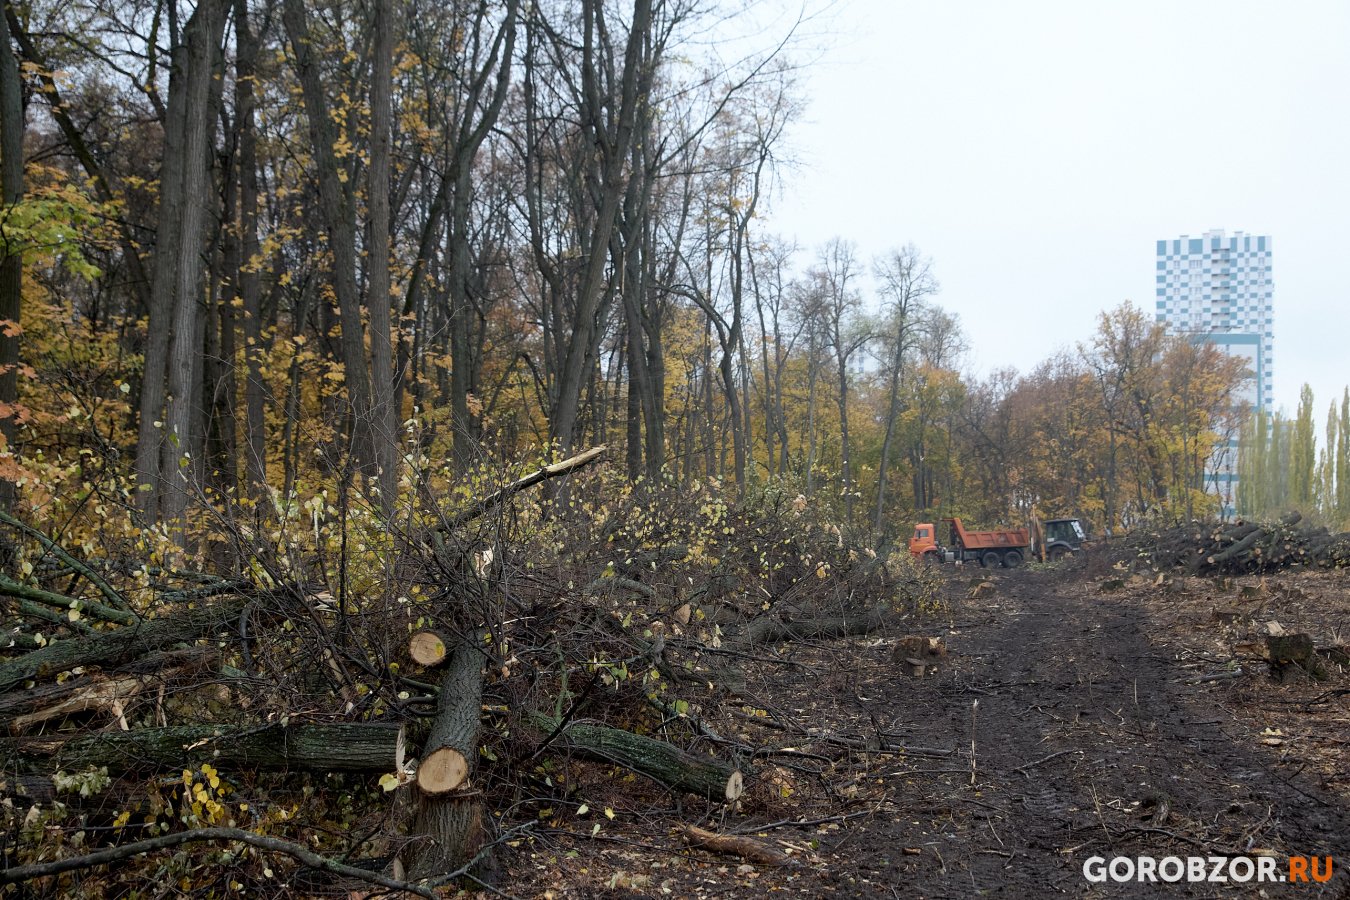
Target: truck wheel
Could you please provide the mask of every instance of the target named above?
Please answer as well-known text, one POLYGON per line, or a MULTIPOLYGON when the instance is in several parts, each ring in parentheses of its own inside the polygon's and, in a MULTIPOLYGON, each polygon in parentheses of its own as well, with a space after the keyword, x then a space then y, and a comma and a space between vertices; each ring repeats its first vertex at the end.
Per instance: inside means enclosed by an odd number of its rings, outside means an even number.
POLYGON ((1051 562, 1057 563, 1063 560, 1069 553, 1068 549, 1063 546, 1056 546, 1051 548, 1048 555, 1051 562))
POLYGON ((988 551, 981 556, 980 561, 983 567, 991 569, 999 567, 1000 563, 1000 558, 998 553, 994 551, 988 551))
POLYGON ((1016 550, 1008 550, 1003 557, 1003 565, 1011 569, 1020 567, 1023 561, 1023 557, 1020 551, 1016 550))
POLYGON ((922 562, 929 567, 938 567, 942 562, 942 557, 940 553, 936 551, 927 551, 922 556, 922 562))

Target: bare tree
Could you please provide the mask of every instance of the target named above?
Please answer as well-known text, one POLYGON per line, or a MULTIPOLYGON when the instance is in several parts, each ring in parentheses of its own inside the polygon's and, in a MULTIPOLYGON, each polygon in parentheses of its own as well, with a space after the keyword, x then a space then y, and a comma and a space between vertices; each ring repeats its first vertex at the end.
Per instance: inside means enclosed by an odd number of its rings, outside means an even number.
POLYGON ((788 298, 788 266, 797 246, 780 241, 771 240, 758 247, 752 247, 747 257, 759 327, 762 376, 762 400, 765 418, 764 436, 768 471, 772 477, 775 470, 775 448, 778 452, 777 471, 781 474, 787 472, 789 456, 789 436, 783 398, 783 374, 797 338, 800 334, 800 326, 788 334, 785 328, 786 303, 788 298))
POLYGON ((850 522, 853 518, 854 494, 848 413, 850 367, 856 354, 874 337, 871 325, 858 312, 860 299, 852 283, 857 275, 856 246, 851 242, 835 237, 821 250, 818 265, 818 273, 823 289, 823 309, 827 341, 834 360, 838 380, 836 397, 840 419, 841 459, 841 489, 845 504, 845 519, 850 522))
POLYGON ((931 260, 923 256, 913 244, 894 250, 874 264, 879 284, 879 290, 885 304, 883 311, 885 334, 887 393, 887 409, 878 470, 877 495, 872 531, 879 540, 882 536, 887 497, 887 475, 897 420, 901 412, 901 390, 907 352, 914 346, 916 339, 916 321, 927 298, 937 293, 939 285, 932 271, 931 260))

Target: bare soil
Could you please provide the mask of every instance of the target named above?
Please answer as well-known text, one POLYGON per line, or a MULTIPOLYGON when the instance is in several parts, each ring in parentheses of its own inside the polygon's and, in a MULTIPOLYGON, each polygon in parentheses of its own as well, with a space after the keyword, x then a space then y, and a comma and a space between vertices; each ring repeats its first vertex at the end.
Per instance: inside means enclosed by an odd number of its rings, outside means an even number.
POLYGON ((1350 897, 1350 676, 1333 664, 1329 680, 1274 682, 1263 662, 1234 650, 1272 621, 1311 634, 1319 646, 1340 643, 1350 631, 1350 578, 1343 572, 1288 574, 1264 580, 1210 581, 1098 576, 1082 567, 997 573, 984 588, 980 569, 947 570, 944 606, 903 617, 889 634, 862 641, 783 645, 774 658, 749 665, 746 691, 734 700, 706 706, 726 712, 705 723, 709 750, 725 756, 731 743, 777 751, 755 756, 746 800, 733 811, 679 802, 621 772, 571 771, 578 805, 540 810, 540 827, 507 854, 504 886, 521 897, 757 897, 766 893, 819 897, 1245 896, 1350 897), (1082 873, 1088 857, 1273 855, 1284 872, 1290 855, 1333 856, 1334 876, 1323 884, 1090 884, 1082 873), (792 855, 792 866, 766 867, 685 847, 679 830, 687 823, 757 838, 792 855), (912 679, 892 657, 893 645, 902 634, 941 635, 951 650, 934 675, 912 679))

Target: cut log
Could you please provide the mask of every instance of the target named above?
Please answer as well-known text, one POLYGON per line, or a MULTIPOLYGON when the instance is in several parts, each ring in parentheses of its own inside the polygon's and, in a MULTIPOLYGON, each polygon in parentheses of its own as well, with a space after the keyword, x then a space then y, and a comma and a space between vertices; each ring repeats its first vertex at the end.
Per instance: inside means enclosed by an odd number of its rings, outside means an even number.
POLYGON ((1265 532, 1259 529, 1252 531, 1239 541, 1220 552, 1207 557, 1207 563, 1212 566, 1232 559, 1250 550, 1262 538, 1266 536, 1265 532))
POLYGON ((469 769, 468 762, 461 752, 451 747, 438 747, 422 760, 417 770, 416 781, 418 788, 427 796, 438 796, 454 791, 466 783, 469 769))
POLYGON ((87 673, 82 677, 71 677, 60 683, 41 684, 25 691, 13 691, 0 695, 0 720, 51 707, 110 679, 118 681, 139 676, 146 682, 145 676, 154 676, 157 681, 180 676, 184 673, 218 665, 220 661, 220 650, 213 646, 201 646, 181 650, 161 651, 133 660, 109 673, 87 673))
POLYGON ((0 572, 0 594, 59 609, 68 610, 78 615, 82 615, 106 622, 127 625, 132 625, 141 621, 137 615, 125 609, 118 609, 94 600, 72 597, 47 591, 15 581, 0 572))
POLYGON ((72 739, 37 737, 0 740, 0 758, 25 760, 30 771, 39 760, 47 771, 54 767, 70 772, 106 766, 110 773, 179 770, 194 762, 208 762, 217 767, 312 771, 393 772, 400 726, 390 723, 279 726, 252 728, 233 726, 191 725, 96 734, 72 739))
POLYGON ((905 660, 907 674, 912 677, 923 677, 926 672, 926 666, 924 662, 917 658, 910 657, 905 660))
POLYGON ((888 611, 886 604, 881 604, 872 608, 845 615, 829 615, 816 613, 791 621, 784 621, 776 616, 772 611, 749 622, 744 628, 731 632, 728 636, 732 642, 755 645, 791 640, 814 639, 866 635, 881 627, 888 611))
POLYGON ((601 576, 586 586, 585 592, 594 595, 607 594, 623 590, 629 591, 650 598, 655 598, 656 593, 653 588, 632 579, 620 576, 601 576))
POLYGON ((57 791, 51 778, 43 776, 11 776, 0 779, 0 796, 21 806, 46 805, 57 799, 57 791))
MULTIPOLYGON (((456 789, 472 777, 479 742, 484 660, 480 634, 455 644, 439 685, 437 710, 422 758, 438 770, 428 773, 427 783, 434 791, 426 791, 420 768, 417 781, 419 795, 411 833, 421 838, 409 846, 410 858, 403 863, 413 879, 420 880, 456 871, 473 861, 490 842, 489 825, 478 796, 456 789), (455 756, 461 769, 457 780, 447 777, 455 756), (454 780, 454 787, 441 788, 454 780)), ((475 877, 485 876, 491 860, 481 858, 475 877)))
POLYGON ((234 626, 248 602, 248 598, 236 595, 199 608, 180 610, 135 626, 116 629, 89 636, 59 641, 0 665, 0 693, 7 692, 27 680, 42 678, 79 666, 113 663, 129 659, 182 642, 190 642, 234 626))
POLYGON ((448 656, 448 650, 444 638, 435 631, 425 630, 414 633, 409 640, 409 653, 414 662, 425 667, 435 667, 444 662, 448 656))
MULTIPOLYGON (((577 722, 567 724, 557 737, 557 745, 587 758, 616 764, 646 776, 676 792, 693 794, 714 801, 731 801, 740 797, 744 791, 743 775, 734 767, 712 757, 690 753, 668 743, 620 729, 593 723, 577 722)), ((526 719, 548 734, 558 730, 558 721, 541 713, 532 713, 526 719)))
POLYGON ((689 824, 684 831, 684 839, 691 846, 709 850, 716 853, 733 856, 761 865, 774 866, 790 865, 791 859, 788 855, 764 842, 746 836, 719 834, 689 824))
POLYGON ((741 771, 733 771, 727 781, 724 794, 725 798, 728 803, 733 803, 739 799, 744 793, 744 780, 741 771))

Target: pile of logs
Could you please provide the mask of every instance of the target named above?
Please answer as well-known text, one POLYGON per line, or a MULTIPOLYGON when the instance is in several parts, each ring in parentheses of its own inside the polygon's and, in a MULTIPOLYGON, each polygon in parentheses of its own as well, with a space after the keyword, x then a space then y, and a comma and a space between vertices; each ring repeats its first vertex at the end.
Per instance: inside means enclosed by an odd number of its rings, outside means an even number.
POLYGON ((1160 531, 1137 531, 1126 543, 1132 558, 1144 558, 1156 569, 1180 569, 1191 575, 1234 575, 1269 572, 1296 566, 1339 568, 1350 566, 1350 533, 1332 534, 1326 528, 1305 523, 1300 513, 1293 512, 1276 522, 1191 523, 1160 531))

